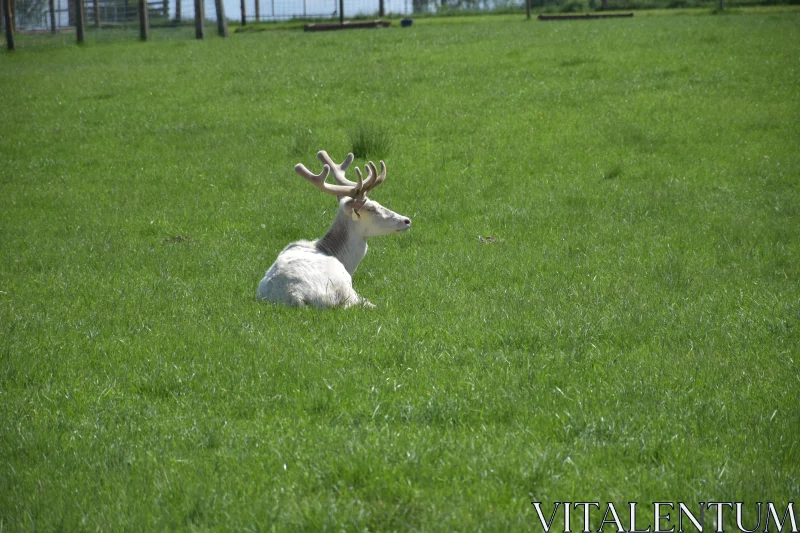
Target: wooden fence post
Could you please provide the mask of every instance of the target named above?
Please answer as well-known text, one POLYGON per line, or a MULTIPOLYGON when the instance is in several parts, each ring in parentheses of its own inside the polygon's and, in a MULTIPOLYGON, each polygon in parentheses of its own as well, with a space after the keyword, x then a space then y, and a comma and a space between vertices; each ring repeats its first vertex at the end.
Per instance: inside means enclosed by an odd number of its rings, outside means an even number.
POLYGON ((139 21, 140 29, 140 40, 147 41, 149 36, 149 9, 147 0, 138 0, 139 21))
POLYGON ((385 9, 384 0, 379 0, 379 17, 384 17, 385 15, 385 9))
POLYGON ((528 21, 531 17, 531 0, 526 0, 526 14, 528 21))
POLYGON ((339 0, 339 8, 340 14, 339 12, 340 18, 340 24, 344 24, 344 0, 339 0))
POLYGON ((260 2, 259 0, 255 0, 255 19, 257 23, 260 22, 260 2))
POLYGON ((2 16, 4 21, 6 42, 7 49, 11 51, 15 50, 14 31, 12 20, 11 7, 10 5, 13 0, 2 0, 2 16))
POLYGON ((195 8, 195 19, 196 39, 204 39, 204 4, 203 0, 194 0, 195 8))
POLYGON ((95 28, 99 29, 101 25, 100 20, 100 6, 99 4, 100 0, 94 0, 94 5, 93 3, 94 11, 94 18, 95 28))
POLYGON ((49 0, 50 21, 51 31, 52 33, 56 33, 56 27, 55 4, 55 0, 49 0))
POLYGON ((181 6, 181 0, 175 0, 175 8, 176 6, 175 15, 175 19, 176 23, 180 24, 181 22, 182 15, 181 6))
POLYGON ((246 25, 246 9, 245 0, 241 0, 240 2, 241 14, 241 25, 244 26, 246 25))
POLYGON ((225 14, 224 4, 223 0, 215 0, 217 20, 218 32, 221 37, 227 38, 229 35, 227 21, 225 14))
POLYGON ((75 8, 75 19, 76 33, 77 43, 82 45, 85 41, 85 9, 84 0, 74 0, 75 8))

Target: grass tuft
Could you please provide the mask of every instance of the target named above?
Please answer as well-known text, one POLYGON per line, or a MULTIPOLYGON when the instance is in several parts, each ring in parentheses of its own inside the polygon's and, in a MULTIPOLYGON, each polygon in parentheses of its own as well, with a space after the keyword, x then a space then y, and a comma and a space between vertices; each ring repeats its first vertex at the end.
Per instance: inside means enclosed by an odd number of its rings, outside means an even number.
POLYGON ((351 150, 356 158, 363 159, 375 158, 373 159, 383 158, 387 156, 392 145, 391 135, 388 129, 384 126, 373 123, 363 123, 350 132, 350 138, 351 150))
POLYGON ((291 156, 303 157, 310 153, 317 151, 317 142, 314 134, 309 128, 298 128, 295 132, 293 136, 289 151, 291 156))
POLYGON ((619 165, 613 165, 609 170, 605 172, 603 178, 606 180, 612 180, 617 178, 622 175, 622 167, 619 165))

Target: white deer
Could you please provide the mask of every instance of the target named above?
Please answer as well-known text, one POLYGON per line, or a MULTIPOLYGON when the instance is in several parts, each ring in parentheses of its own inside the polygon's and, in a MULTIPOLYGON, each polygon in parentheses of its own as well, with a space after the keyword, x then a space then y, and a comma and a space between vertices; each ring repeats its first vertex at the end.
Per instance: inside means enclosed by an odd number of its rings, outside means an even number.
POLYGON ((295 171, 319 190, 337 196, 339 207, 335 220, 325 236, 315 241, 297 241, 284 248, 259 284, 257 294, 259 300, 295 306, 313 306, 318 308, 362 306, 375 307, 372 303, 358 295, 352 287, 352 276, 368 249, 366 238, 407 231, 411 225, 411 219, 394 212, 367 198, 367 193, 379 186, 386 178, 386 165, 380 160, 380 175, 371 160, 365 168, 368 177, 363 181, 361 171, 356 167, 357 183, 345 178, 345 172, 355 157, 350 153, 340 165, 336 165, 324 150, 316 155, 324 165, 320 174, 313 174, 302 164, 295 165, 295 171), (333 175, 336 185, 325 182, 329 173, 333 175))

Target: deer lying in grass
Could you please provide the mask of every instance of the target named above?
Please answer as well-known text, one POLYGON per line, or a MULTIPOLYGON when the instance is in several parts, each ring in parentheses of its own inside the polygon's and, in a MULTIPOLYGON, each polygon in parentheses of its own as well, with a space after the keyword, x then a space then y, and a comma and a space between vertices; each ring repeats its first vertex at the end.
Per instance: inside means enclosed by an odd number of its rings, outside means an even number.
POLYGON ((354 159, 352 152, 339 166, 335 164, 324 150, 316 155, 324 165, 320 174, 314 174, 301 164, 295 165, 295 171, 319 190, 337 196, 339 208, 334 222, 323 238, 313 241, 299 241, 288 245, 279 255, 258 286, 257 296, 260 300, 295 306, 311 306, 322 308, 338 306, 349 307, 356 305, 375 307, 372 303, 358 295, 352 287, 352 276, 367 251, 367 238, 406 231, 411 227, 411 220, 388 209, 366 196, 386 179, 386 168, 384 162, 380 161, 381 171, 379 175, 373 161, 366 166, 367 178, 363 180, 359 168, 355 169, 358 181, 353 182, 345 178, 345 172, 354 159), (333 175, 336 185, 325 182, 329 173, 333 175))

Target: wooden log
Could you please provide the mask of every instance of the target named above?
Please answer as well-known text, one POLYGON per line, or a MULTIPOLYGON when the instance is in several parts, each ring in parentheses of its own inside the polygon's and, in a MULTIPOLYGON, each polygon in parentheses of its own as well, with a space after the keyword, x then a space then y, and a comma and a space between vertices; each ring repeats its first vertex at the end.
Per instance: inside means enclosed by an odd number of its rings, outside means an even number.
POLYGON ((632 13, 618 13, 616 14, 595 14, 573 15, 548 15, 540 14, 537 18, 542 21, 573 20, 587 20, 611 18, 629 18, 635 15, 632 13))
POLYGON ((307 24, 303 29, 308 32, 327 31, 354 29, 363 29, 368 28, 391 27, 391 21, 374 20, 374 21, 345 22, 341 24, 330 23, 318 24, 307 24))

